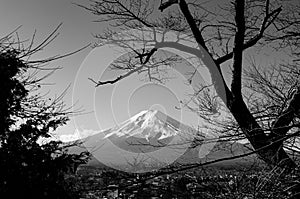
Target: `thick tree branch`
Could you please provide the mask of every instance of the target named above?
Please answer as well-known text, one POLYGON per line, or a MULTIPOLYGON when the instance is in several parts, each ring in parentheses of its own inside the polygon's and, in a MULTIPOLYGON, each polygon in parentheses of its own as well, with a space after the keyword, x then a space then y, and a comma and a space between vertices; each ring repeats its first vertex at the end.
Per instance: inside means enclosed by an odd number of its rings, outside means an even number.
MULTIPOLYGON (((263 36, 265 31, 274 21, 278 16, 282 10, 281 6, 270 13, 266 11, 266 15, 264 19, 260 29, 258 33, 254 37, 249 40, 243 45, 242 50, 246 50, 246 49, 251 47, 255 45, 263 36)), ((231 52, 227 54, 217 59, 216 58, 216 63, 219 64, 221 64, 228 60, 232 58, 234 53, 232 52, 231 52)))
POLYGON ((194 55, 199 58, 201 59, 201 60, 208 69, 211 75, 212 81, 212 83, 214 86, 218 95, 226 105, 231 99, 232 95, 225 81, 219 65, 216 64, 209 53, 201 46, 199 46, 199 49, 194 48, 175 42, 159 42, 154 46, 157 48, 163 48, 163 47, 167 48, 171 48, 194 55))
POLYGON ((205 42, 201 33, 191 13, 185 0, 180 0, 179 5, 181 10, 187 21, 196 40, 199 45, 200 45, 209 53, 208 49, 205 44, 205 42))
POLYGON ((245 17, 244 13, 245 1, 243 0, 236 0, 235 3, 235 12, 236 10, 235 20, 237 28, 237 31, 235 35, 234 45, 233 54, 233 74, 231 88, 234 97, 242 98, 241 91, 241 81, 243 54, 243 46, 245 35, 245 17))
POLYGON ((169 0, 165 2, 162 2, 164 0, 161 0, 161 5, 160 3, 159 10, 162 12, 169 7, 174 4, 178 3, 178 0, 169 0))

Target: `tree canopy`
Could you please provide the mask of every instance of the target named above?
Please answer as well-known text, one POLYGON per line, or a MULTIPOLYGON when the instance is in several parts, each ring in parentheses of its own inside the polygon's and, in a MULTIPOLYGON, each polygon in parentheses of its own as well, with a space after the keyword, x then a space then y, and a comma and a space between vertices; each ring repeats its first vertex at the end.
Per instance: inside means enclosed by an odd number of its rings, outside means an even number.
MULTIPOLYGON (((229 139, 247 139, 257 154, 270 166, 293 167, 297 165, 287 153, 294 152, 299 154, 299 112, 300 108, 299 65, 299 41, 300 29, 299 1, 261 0, 207 1, 172 0, 150 1, 127 0, 91 0, 89 6, 79 5, 92 13, 97 17, 96 21, 107 27, 105 31, 94 36, 99 40, 95 43, 95 47, 111 44, 121 47, 131 55, 115 63, 111 67, 125 73, 111 80, 92 80, 98 86, 115 83, 135 73, 146 74, 150 81, 160 81, 157 75, 161 68, 166 65, 171 66, 175 62, 180 62, 181 58, 168 55, 163 57, 160 53, 165 49, 176 49, 198 58, 198 66, 203 65, 209 70, 212 85, 200 85, 193 98, 183 103, 184 107, 197 113, 213 124, 221 127, 220 132, 229 139), (221 109, 227 111, 229 116, 220 120, 212 119, 209 114, 213 115, 221 109), (226 81, 226 72, 230 72, 230 80, 226 81), (175 33, 172 39, 167 38, 169 33, 175 33), (261 59, 265 60, 260 67, 257 61, 261 59), (209 94, 207 88, 214 92, 209 94)), ((188 83, 193 84, 193 73, 192 73, 188 83)))

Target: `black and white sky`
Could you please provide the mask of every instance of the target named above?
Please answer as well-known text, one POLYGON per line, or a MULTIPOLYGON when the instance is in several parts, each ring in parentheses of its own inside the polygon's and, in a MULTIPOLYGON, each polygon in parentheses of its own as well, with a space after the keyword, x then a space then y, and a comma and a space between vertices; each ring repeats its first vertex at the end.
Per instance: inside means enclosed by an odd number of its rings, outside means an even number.
MULTIPOLYGON (((192 92, 192 88, 184 83, 184 78, 180 73, 178 80, 174 79, 163 85, 140 81, 140 77, 135 75, 117 84, 95 88, 93 83, 87 79, 90 77, 96 79, 102 76, 109 75, 106 70, 109 64, 113 61, 114 57, 109 48, 103 47, 99 48, 88 48, 76 54, 54 62, 50 65, 63 67, 58 71, 47 79, 47 83, 53 83, 53 85, 43 86, 43 92, 50 91, 50 95, 57 95, 70 85, 70 87, 64 99, 69 106, 76 103, 75 107, 83 107, 85 114, 71 118, 71 121, 65 126, 58 129, 56 133, 59 135, 63 135, 67 138, 73 138, 79 135, 92 134, 111 127, 131 117, 142 110, 149 109, 157 109, 179 120, 192 125, 196 125, 199 121, 196 115, 176 109, 175 106, 179 106, 179 102, 190 92, 192 92)), ((73 4, 88 4, 88 1, 76 0, 1 0, 0 9, 0 37, 9 33, 21 25, 17 32, 22 39, 30 39, 36 29, 37 35, 35 39, 37 43, 43 39, 61 23, 62 23, 57 39, 50 44, 48 48, 38 54, 35 58, 41 58, 55 55, 68 53, 94 42, 93 34, 103 31, 103 27, 92 21, 97 19, 89 12, 73 4)), ((203 78, 205 81, 206 76, 204 71, 203 78)))

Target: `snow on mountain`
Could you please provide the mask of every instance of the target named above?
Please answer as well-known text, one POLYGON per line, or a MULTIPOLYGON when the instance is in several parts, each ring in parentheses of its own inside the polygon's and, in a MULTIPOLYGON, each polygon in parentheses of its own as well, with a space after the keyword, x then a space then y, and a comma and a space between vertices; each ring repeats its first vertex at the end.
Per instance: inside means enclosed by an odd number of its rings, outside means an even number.
POLYGON ((180 123, 172 118, 157 110, 144 110, 112 129, 110 133, 106 134, 104 138, 108 138, 114 135, 120 137, 124 137, 122 136, 128 137, 135 136, 133 137, 145 138, 148 142, 150 138, 155 137, 159 134, 162 134, 156 139, 160 140, 177 135, 178 131, 180 131, 180 123))
MULTIPOLYGON (((181 164, 205 162, 241 154, 248 150, 243 144, 237 143, 224 142, 206 143, 206 138, 205 134, 185 125, 161 112, 156 110, 145 110, 135 115, 121 124, 83 139, 83 146, 75 147, 72 149, 78 153, 86 149, 93 155, 93 160, 89 164, 93 165, 102 164, 119 170, 120 165, 130 168, 137 162, 143 165, 147 165, 148 169, 159 167, 177 163, 181 164), (195 136, 197 136, 197 145, 193 144, 195 136), (203 140, 200 144, 199 140, 203 140)), ((141 172, 145 170, 144 167, 137 170, 132 168, 134 172, 141 172)), ((225 164, 231 165, 235 165, 236 161, 230 161, 225 164)), ((240 163, 243 161, 239 159, 238 162, 240 163)), ((248 165, 249 158, 246 162, 248 165)))

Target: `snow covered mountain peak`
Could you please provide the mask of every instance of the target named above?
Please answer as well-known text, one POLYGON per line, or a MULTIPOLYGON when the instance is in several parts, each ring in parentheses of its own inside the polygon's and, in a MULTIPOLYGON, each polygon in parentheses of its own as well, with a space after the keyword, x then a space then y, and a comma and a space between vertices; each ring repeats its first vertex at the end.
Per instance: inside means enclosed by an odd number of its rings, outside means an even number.
POLYGON ((104 138, 107 138, 113 135, 120 137, 126 136, 127 137, 136 136, 134 137, 144 138, 148 140, 155 137, 159 140, 170 137, 176 135, 179 130, 180 123, 172 118, 157 110, 143 110, 129 119, 112 129, 104 138))
POLYGON ((131 118, 128 120, 132 122, 138 122, 136 123, 142 127, 140 128, 144 128, 151 124, 155 118, 155 114, 156 115, 158 111, 156 110, 144 110, 142 111, 131 118))

